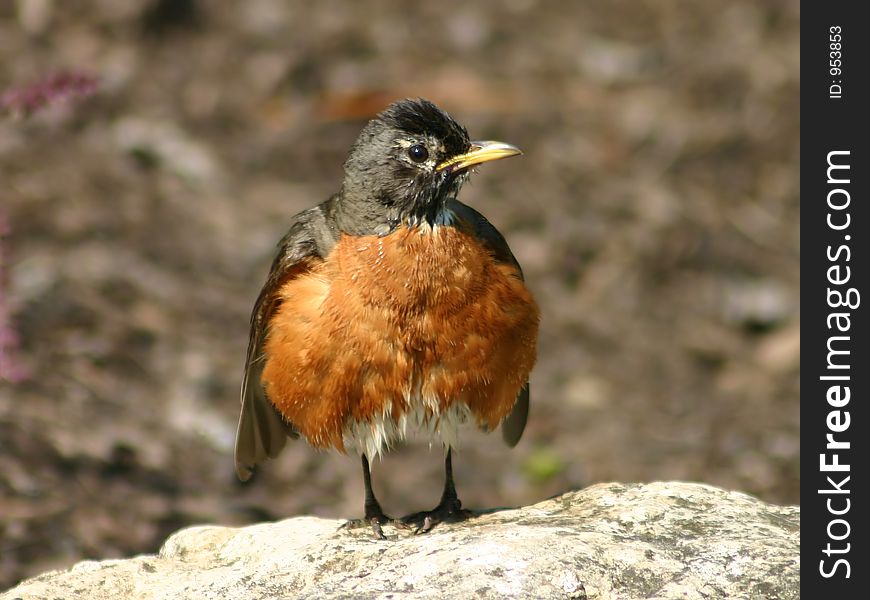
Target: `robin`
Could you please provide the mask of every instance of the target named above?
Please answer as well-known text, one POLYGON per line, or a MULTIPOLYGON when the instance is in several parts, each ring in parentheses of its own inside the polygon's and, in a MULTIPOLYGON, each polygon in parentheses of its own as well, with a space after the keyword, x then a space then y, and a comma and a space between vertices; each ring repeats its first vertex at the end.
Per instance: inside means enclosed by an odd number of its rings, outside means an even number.
POLYGON ((302 438, 316 448, 356 451, 361 457, 365 490, 364 521, 383 539, 381 524, 389 522, 372 490, 369 461, 405 437, 409 428, 422 429, 446 447, 444 492, 437 508, 407 516, 400 521, 424 533, 440 522, 461 520, 471 515, 462 509, 453 481, 451 449, 457 444, 457 427, 468 420, 487 432, 501 424, 504 441, 512 447, 522 438, 529 407, 528 376, 535 362, 539 309, 523 281, 523 272, 502 235, 479 213, 455 198, 475 165, 520 154, 519 148, 498 141, 470 141, 467 130, 434 104, 423 99, 396 101, 368 123, 348 153, 341 190, 326 201, 295 216, 252 311, 235 451, 236 472, 242 481, 249 479, 256 464, 278 455, 289 438, 302 438))

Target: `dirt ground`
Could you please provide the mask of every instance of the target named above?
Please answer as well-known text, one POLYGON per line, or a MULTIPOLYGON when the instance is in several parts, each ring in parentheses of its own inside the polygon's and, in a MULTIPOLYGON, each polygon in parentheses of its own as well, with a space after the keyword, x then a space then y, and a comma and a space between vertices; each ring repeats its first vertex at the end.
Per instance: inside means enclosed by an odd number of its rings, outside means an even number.
MULTIPOLYGON (((525 156, 482 168, 460 196, 487 216, 507 237, 543 310, 530 423, 521 444, 509 452, 498 437, 466 430, 455 464, 459 493, 467 507, 518 506, 600 481, 692 480, 737 489, 776 503, 799 502, 799 10, 797 2, 655 0, 564 3, 510 0, 485 6, 468 2, 296 3, 268 0, 233 3, 210 1, 20 0, 0 3, 0 94, 68 70, 97 78, 97 91, 86 99, 60 99, 28 114, 9 105, 0 116, 0 221, 1 235, 0 344, 10 381, 0 382, 0 590, 45 569, 65 567, 84 557, 105 558, 155 551, 168 532, 193 523, 241 524, 302 514, 349 518, 362 515, 363 488, 357 458, 320 453, 296 442, 245 486, 234 480, 231 456, 250 309, 290 216, 338 190, 344 156, 366 119, 395 98, 424 96, 446 108, 478 138, 506 140, 523 148, 525 156)), ((374 484, 388 512, 403 514, 436 504, 442 483, 441 453, 417 442, 374 464, 374 484)))

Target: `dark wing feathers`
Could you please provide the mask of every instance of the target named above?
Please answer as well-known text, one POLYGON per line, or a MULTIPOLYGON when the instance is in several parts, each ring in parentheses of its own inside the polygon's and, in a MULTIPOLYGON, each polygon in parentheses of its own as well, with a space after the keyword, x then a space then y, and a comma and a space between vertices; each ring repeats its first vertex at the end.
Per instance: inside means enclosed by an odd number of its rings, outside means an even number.
POLYGON ((514 447, 522 437, 527 421, 529 410, 530 390, 528 380, 519 393, 515 404, 511 412, 502 424, 502 440, 510 447, 514 447))
POLYGON ((298 438, 298 433, 293 426, 282 417, 267 398, 260 381, 263 365, 262 347, 265 340, 268 320, 279 306, 277 294, 284 283, 307 269, 311 262, 324 259, 335 242, 334 235, 326 222, 326 213, 329 207, 329 202, 297 214, 291 228, 281 241, 267 280, 256 301, 251 316, 250 333, 241 392, 241 410, 236 438, 235 453, 235 467, 238 477, 243 481, 249 480, 255 466, 267 458, 274 458, 283 448, 288 437, 298 438))
MULTIPOLYGON (((478 238, 493 255, 497 261, 509 264, 516 268, 518 277, 523 281, 523 275, 521 267, 512 253, 505 239, 497 229, 482 215, 472 208, 455 199, 450 202, 449 207, 459 218, 472 225, 478 238)), ((528 417, 530 399, 529 384, 527 381, 519 393, 515 404, 511 412, 502 424, 502 437, 506 444, 511 447, 515 446, 522 437, 528 417)))

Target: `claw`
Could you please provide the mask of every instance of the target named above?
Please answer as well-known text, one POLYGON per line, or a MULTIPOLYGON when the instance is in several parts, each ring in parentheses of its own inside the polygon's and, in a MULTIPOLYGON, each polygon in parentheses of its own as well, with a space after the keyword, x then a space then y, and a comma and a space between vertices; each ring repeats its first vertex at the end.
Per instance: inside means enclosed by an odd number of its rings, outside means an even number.
POLYGON ((417 526, 414 530, 415 535, 425 534, 432 530, 435 526, 441 523, 456 523, 464 521, 475 516, 473 512, 462 508, 458 498, 451 498, 430 511, 419 512, 404 517, 399 521, 409 526, 417 526))
POLYGON ((388 539, 383 532, 382 524, 387 523, 399 523, 399 522, 384 515, 379 517, 371 517, 349 520, 343 523, 338 530, 351 530, 366 527, 370 527, 372 531, 374 539, 380 540, 384 540, 388 539))

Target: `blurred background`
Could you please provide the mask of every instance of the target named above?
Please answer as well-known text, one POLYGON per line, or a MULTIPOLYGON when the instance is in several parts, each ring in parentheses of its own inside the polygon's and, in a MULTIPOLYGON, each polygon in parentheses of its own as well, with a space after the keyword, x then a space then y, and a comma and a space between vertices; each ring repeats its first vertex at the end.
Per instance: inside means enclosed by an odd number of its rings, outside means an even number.
MULTIPOLYGON (((497 436, 466 430, 455 464, 458 492, 467 507, 517 506, 602 481, 692 480, 740 490, 780 504, 799 502, 799 8, 797 2, 655 0, 559 3, 536 0, 354 3, 265 0, 231 3, 203 0, 8 0, 0 3, 0 421, 0 589, 33 574, 80 560, 152 552, 176 528, 195 523, 234 525, 305 514, 347 519, 362 515, 363 487, 357 458, 315 452, 296 442, 245 486, 233 478, 232 450, 250 309, 291 216, 338 191, 345 154, 367 118, 396 98, 426 96, 450 112, 476 136, 520 145, 525 156, 482 168, 461 195, 505 233, 541 306, 540 357, 532 378, 533 410, 523 441, 510 452, 497 436)), ((419 441, 374 462, 374 485, 388 513, 401 514, 435 506, 443 484, 442 455, 419 441)))

